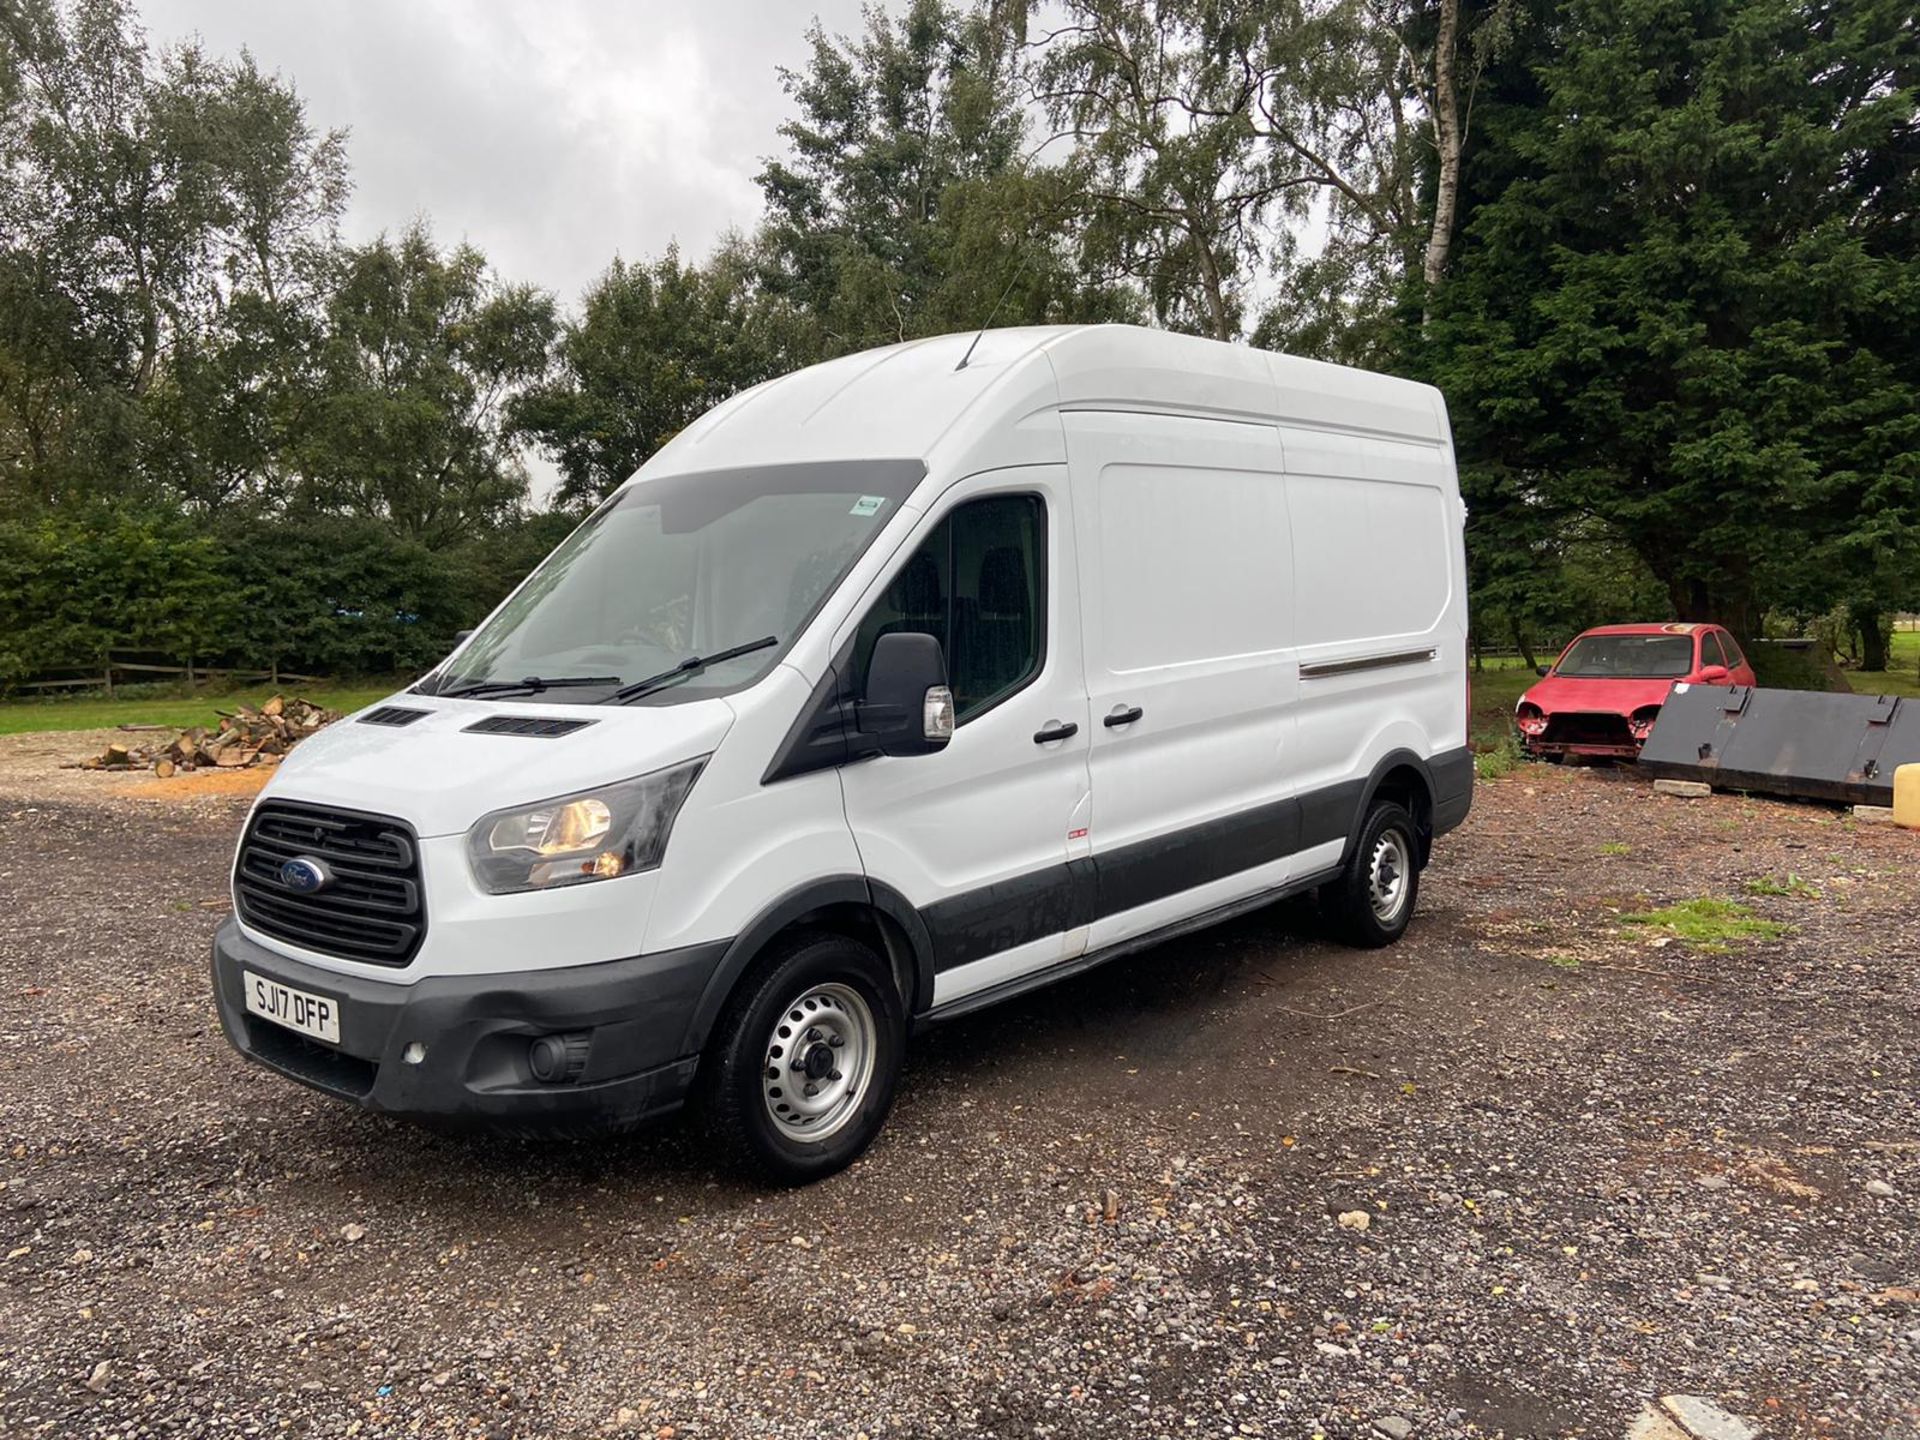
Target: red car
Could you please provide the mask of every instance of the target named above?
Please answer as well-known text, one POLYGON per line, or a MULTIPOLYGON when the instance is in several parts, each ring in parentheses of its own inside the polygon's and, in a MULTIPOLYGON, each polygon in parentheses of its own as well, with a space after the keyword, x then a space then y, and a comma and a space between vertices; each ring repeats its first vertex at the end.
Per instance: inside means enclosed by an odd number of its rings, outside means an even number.
POLYGON ((1757 678, 1731 634, 1718 625, 1673 623, 1601 626, 1584 632, 1569 645, 1553 666, 1539 669, 1543 679, 1520 698, 1515 719, 1528 755, 1555 760, 1571 755, 1635 759, 1673 685, 1678 682, 1754 686, 1757 678))

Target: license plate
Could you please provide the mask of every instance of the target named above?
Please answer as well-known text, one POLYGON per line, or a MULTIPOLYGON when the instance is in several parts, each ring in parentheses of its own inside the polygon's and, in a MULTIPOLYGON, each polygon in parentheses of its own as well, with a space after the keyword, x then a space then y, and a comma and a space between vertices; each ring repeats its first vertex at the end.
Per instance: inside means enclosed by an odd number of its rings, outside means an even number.
POLYGON ((335 1000, 301 991, 249 971, 242 971, 246 1007, 249 1012, 302 1034, 336 1045, 340 1043, 339 1007, 335 1000))

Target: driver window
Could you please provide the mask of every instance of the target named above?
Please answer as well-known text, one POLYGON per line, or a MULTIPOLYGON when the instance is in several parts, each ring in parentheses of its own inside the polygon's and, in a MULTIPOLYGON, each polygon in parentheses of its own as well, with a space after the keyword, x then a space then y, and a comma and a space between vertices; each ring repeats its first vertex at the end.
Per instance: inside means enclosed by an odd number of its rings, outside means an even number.
POLYGON ((941 644, 955 698, 957 723, 963 724, 1021 687, 1038 671, 1043 656, 1044 532, 1042 501, 1034 495, 992 497, 966 503, 944 519, 900 570, 861 624, 855 640, 854 665, 863 687, 874 646, 881 635, 898 632, 932 634, 941 644))

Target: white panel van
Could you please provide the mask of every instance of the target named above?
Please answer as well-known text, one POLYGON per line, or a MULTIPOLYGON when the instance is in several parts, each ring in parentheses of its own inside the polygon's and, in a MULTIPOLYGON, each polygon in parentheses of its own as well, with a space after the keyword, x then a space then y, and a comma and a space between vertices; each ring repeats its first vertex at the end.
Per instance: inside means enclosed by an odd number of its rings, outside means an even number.
POLYGON ((384 1112, 542 1133, 623 1127, 696 1101, 715 1144, 777 1179, 807 1179, 847 1165, 883 1124, 911 1032, 1293 893, 1314 890, 1342 933, 1362 946, 1393 942, 1407 926, 1435 839, 1461 822, 1471 802, 1462 513, 1442 397, 1398 379, 1143 328, 998 330, 906 344, 813 367, 733 397, 688 428, 584 522, 445 662, 410 689, 307 740, 282 765, 247 819, 233 871, 234 915, 214 940, 213 972, 224 1032, 242 1053, 309 1085, 384 1112))

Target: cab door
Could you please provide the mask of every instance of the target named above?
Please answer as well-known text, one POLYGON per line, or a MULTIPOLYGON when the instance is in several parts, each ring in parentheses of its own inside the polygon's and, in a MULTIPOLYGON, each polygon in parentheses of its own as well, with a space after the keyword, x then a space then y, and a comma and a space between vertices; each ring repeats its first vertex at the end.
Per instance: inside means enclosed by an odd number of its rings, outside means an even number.
POLYGON ((956 729, 948 746, 933 755, 865 759, 840 771, 847 817, 869 881, 891 887, 917 909, 933 938, 936 1007, 1009 983, 1075 956, 1085 945, 1088 894, 1089 718, 1081 650, 1074 530, 1065 467, 1042 466, 999 470, 956 483, 939 498, 835 639, 835 654, 848 654, 859 690, 878 637, 898 630, 933 634, 942 644, 955 701, 956 729))

